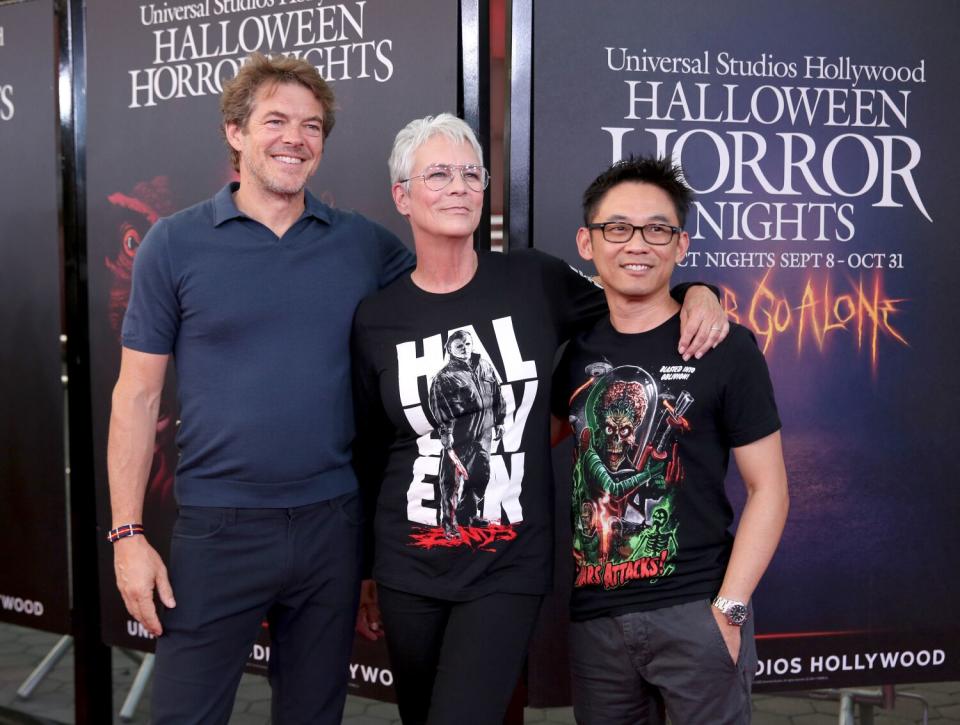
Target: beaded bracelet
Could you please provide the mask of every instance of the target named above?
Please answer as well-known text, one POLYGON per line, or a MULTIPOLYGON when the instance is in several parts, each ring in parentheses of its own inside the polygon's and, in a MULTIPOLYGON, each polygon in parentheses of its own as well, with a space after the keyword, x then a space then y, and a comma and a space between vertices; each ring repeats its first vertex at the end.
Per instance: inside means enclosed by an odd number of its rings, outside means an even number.
POLYGON ((138 535, 144 535, 144 526, 140 523, 125 524, 110 530, 107 534, 107 539, 110 543, 114 543, 122 538, 138 535))

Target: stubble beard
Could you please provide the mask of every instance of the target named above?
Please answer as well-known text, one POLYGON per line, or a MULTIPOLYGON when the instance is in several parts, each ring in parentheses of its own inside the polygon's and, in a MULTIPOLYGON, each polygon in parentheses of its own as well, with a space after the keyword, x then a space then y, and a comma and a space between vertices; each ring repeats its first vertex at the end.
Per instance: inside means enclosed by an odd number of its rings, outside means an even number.
MULTIPOLYGON (((284 196, 292 196, 301 193, 305 187, 310 175, 309 174, 299 179, 284 179, 278 174, 272 174, 266 163, 259 159, 244 161, 244 165, 258 185, 265 191, 269 193, 284 196)), ((309 161, 303 161, 305 166, 309 161)))

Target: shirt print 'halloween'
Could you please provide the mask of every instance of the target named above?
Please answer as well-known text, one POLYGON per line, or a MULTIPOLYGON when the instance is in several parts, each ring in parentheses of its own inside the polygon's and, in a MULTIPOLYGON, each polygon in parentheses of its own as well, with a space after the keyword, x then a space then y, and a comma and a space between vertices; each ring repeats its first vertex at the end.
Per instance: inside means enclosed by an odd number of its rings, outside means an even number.
POLYGON ((448 294, 423 292, 406 276, 362 303, 355 319, 353 349, 357 435, 354 460, 363 493, 375 503, 373 576, 382 585, 416 594, 461 601, 496 592, 542 594, 551 588, 554 535, 552 461, 549 443, 549 403, 552 366, 559 344, 592 324, 607 311, 601 290, 561 261, 531 250, 508 254, 480 253, 477 274, 465 287, 448 294))

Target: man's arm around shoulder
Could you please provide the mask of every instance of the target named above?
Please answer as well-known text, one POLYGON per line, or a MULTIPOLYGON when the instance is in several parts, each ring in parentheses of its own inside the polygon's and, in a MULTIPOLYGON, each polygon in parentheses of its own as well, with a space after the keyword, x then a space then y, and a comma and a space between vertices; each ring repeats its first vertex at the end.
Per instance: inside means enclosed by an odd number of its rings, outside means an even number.
MULTIPOLYGON (((142 523, 143 504, 154 451, 157 419, 169 355, 150 354, 123 347, 119 378, 113 392, 107 456, 113 528, 132 523, 142 523)), ((155 637, 163 633, 152 596, 155 586, 163 604, 169 608, 176 605, 165 567, 159 555, 143 535, 120 538, 113 544, 116 581, 128 612, 155 637)))

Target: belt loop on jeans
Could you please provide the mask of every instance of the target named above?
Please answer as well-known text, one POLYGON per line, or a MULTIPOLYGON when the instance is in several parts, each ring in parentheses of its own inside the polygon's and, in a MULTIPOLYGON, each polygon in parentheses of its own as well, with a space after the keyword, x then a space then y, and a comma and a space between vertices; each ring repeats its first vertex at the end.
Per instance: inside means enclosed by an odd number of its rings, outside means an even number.
POLYGON ((237 520, 237 508, 225 508, 223 511, 223 518, 225 526, 231 526, 235 524, 237 520))

